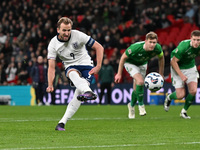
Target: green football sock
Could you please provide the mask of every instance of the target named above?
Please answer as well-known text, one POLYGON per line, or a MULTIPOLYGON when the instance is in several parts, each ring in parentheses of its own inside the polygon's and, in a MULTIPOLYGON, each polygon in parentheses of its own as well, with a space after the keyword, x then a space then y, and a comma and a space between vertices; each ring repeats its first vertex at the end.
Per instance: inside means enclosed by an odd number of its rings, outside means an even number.
POLYGON ((187 110, 188 110, 188 109, 192 103, 195 99, 195 96, 194 96, 190 94, 189 93, 185 100, 184 109, 187 110))
POLYGON ((132 107, 134 107, 137 101, 137 97, 135 89, 132 93, 131 104, 132 107))
POLYGON ((172 99, 175 100, 177 99, 176 92, 172 92, 174 93, 170 94, 169 98, 170 98, 171 101, 172 99))
POLYGON ((136 85, 136 92, 138 103, 139 105, 143 105, 143 100, 144 90, 144 86, 142 85, 136 85))

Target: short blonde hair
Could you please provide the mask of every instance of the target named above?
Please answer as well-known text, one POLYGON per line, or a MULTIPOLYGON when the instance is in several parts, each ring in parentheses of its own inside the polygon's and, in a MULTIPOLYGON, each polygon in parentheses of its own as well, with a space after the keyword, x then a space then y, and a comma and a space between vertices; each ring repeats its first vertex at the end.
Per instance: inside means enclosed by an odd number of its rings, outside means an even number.
POLYGON ((62 17, 58 20, 57 24, 57 28, 60 28, 61 23, 63 23, 67 25, 67 24, 71 24, 72 27, 73 23, 71 19, 67 17, 62 17))
POLYGON ((146 40, 150 39, 150 40, 154 39, 158 40, 158 37, 156 33, 151 31, 152 32, 150 32, 146 34, 146 40))
POLYGON ((200 31, 199 30, 195 30, 191 32, 191 37, 194 36, 200 36, 200 31))

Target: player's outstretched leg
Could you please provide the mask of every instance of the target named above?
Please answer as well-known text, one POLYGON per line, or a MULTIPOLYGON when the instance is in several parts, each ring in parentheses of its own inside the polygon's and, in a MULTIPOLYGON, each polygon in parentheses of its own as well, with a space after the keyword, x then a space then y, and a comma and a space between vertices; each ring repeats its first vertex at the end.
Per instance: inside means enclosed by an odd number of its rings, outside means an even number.
POLYGON ((81 101, 77 100, 77 96, 81 93, 80 91, 76 89, 74 93, 73 99, 70 101, 66 109, 65 113, 62 118, 59 122, 55 129, 55 130, 64 131, 65 131, 65 127, 64 129, 66 122, 67 124, 68 119, 69 121, 71 117, 76 113, 79 108, 81 104, 81 101))
POLYGON ((72 71, 69 73, 69 77, 70 79, 78 90, 82 93, 78 95, 77 98, 80 101, 95 100, 97 97, 97 95, 93 92, 89 86, 89 82, 85 79, 80 77, 78 73, 76 71, 72 71))

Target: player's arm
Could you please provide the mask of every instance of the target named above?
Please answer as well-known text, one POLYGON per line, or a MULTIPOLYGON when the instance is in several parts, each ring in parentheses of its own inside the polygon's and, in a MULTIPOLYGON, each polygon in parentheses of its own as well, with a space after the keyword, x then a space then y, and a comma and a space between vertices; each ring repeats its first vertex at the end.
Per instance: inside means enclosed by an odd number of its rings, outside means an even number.
POLYGON ((55 71, 56 61, 53 59, 49 59, 48 62, 48 86, 46 90, 48 92, 53 92, 54 88, 53 86, 53 82, 55 77, 55 71))
POLYGON ((158 56, 159 71, 159 75, 160 73, 164 78, 164 70, 165 60, 163 52, 159 55, 158 56))
POLYGON ((171 63, 171 65, 176 72, 180 77, 182 80, 183 81, 185 82, 187 79, 187 78, 181 71, 178 64, 179 59, 177 57, 173 56, 173 57, 170 63, 171 63))
POLYGON ((115 77, 115 82, 118 83, 119 83, 122 77, 122 75, 124 64, 128 57, 125 52, 124 52, 120 59, 119 66, 118 67, 118 71, 115 77))
POLYGON ((93 48, 96 52, 97 65, 92 69, 90 70, 89 74, 97 74, 101 68, 102 64, 103 56, 104 49, 101 44, 96 41, 95 41, 92 47, 92 50, 93 48))

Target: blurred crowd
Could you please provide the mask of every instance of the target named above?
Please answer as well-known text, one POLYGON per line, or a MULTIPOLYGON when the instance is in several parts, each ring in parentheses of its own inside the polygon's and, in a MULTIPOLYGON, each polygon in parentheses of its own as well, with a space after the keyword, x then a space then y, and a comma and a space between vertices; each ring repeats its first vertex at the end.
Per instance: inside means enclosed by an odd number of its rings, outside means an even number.
MULTIPOLYGON (((117 72, 118 63, 122 52, 132 43, 144 40, 144 35, 150 31, 169 27, 171 23, 167 16, 169 15, 173 15, 175 19, 182 19, 186 22, 200 26, 200 2, 191 0, 157 0, 153 1, 147 0, 139 0, 137 1, 131 0, 52 0, 1 0, 0 3, 0 85, 23 85, 32 84, 33 80, 32 71, 37 62, 37 58, 42 55, 43 59, 43 65, 48 67, 47 58, 47 46, 51 38, 57 34, 56 29, 56 24, 58 19, 63 16, 66 16, 72 19, 74 23, 73 28, 80 30, 91 36, 100 43, 102 44, 105 49, 105 57, 108 57, 110 65, 113 66, 115 73, 117 72), (125 41, 125 37, 132 37, 130 42, 125 41), (107 51, 112 50, 111 54, 107 51)), ((165 76, 169 74, 170 53, 176 47, 172 42, 168 45, 162 45, 165 56, 166 67, 165 76)), ((156 71, 158 65, 156 59, 152 59, 149 63, 149 71, 156 71)), ((64 76, 64 69, 58 58, 58 69, 60 69, 61 75, 64 76)), ((95 63, 95 52, 92 50, 88 50, 95 63)), ((66 77, 64 80, 59 80, 60 84, 67 83, 66 77)), ((123 82, 128 82, 128 80, 123 80, 123 82)))

